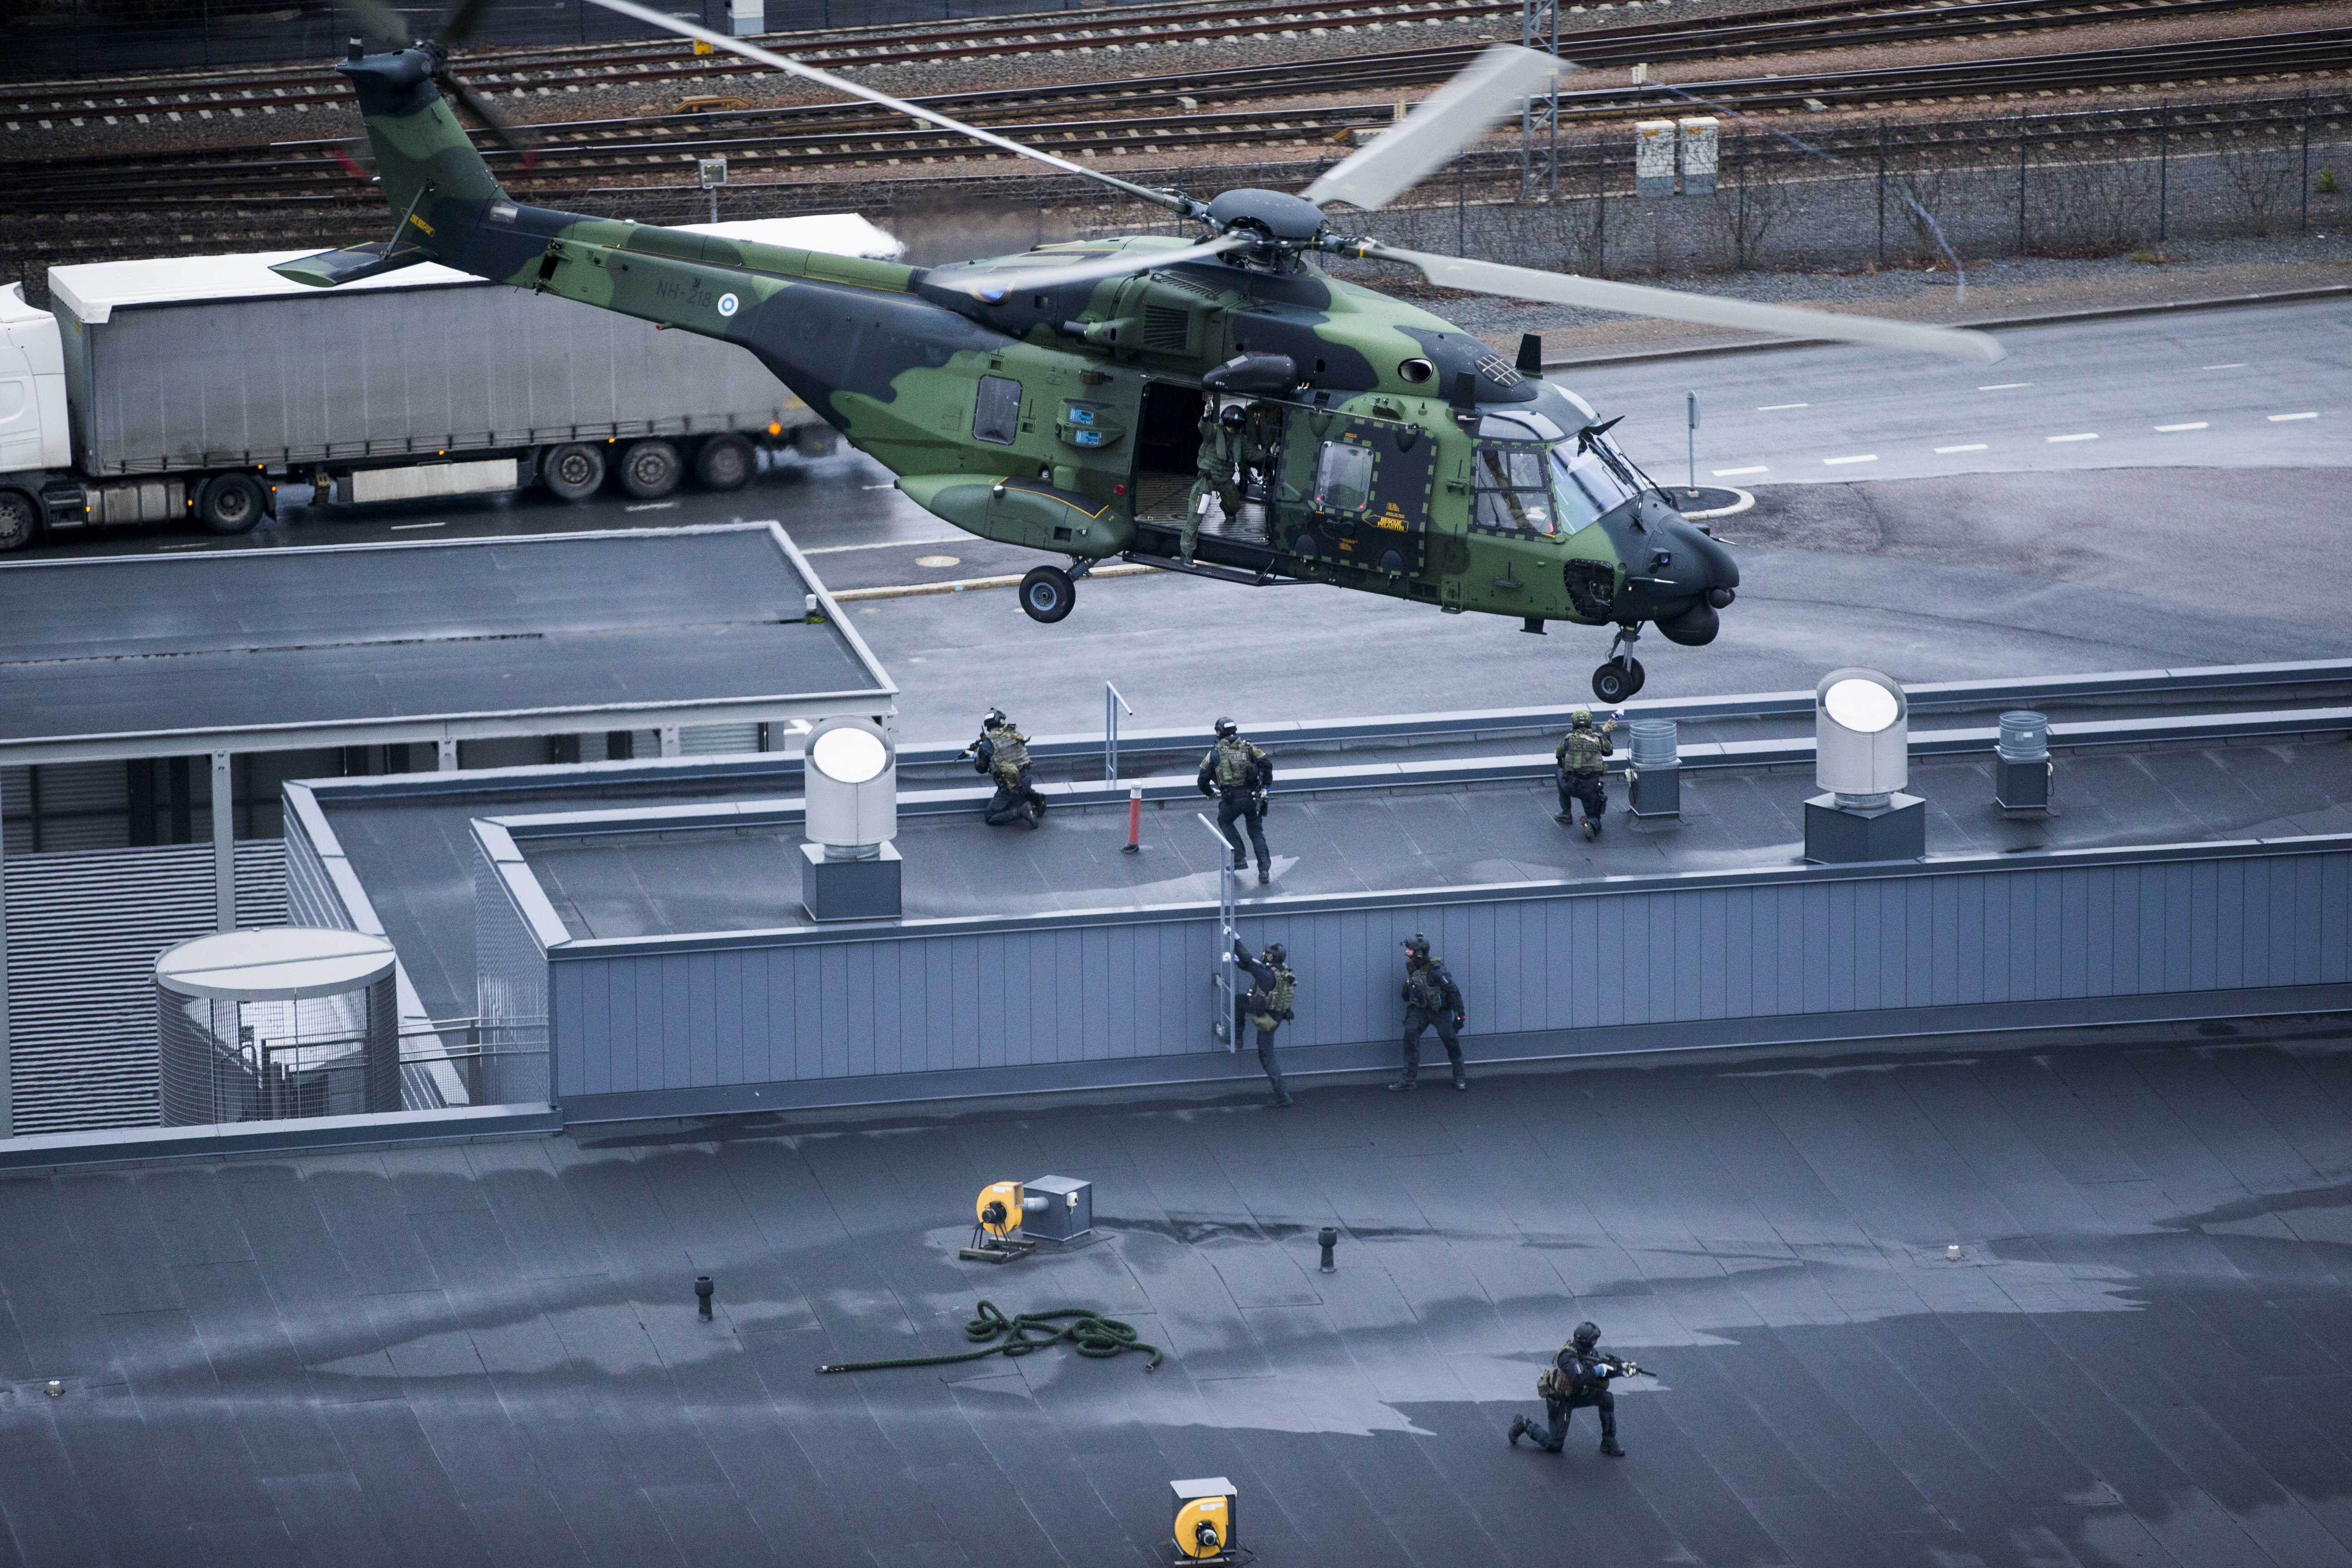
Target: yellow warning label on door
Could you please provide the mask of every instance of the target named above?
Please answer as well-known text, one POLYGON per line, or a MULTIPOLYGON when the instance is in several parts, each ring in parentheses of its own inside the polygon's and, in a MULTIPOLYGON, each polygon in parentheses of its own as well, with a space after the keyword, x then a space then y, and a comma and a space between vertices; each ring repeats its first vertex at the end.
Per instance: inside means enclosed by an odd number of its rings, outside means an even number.
POLYGON ((1402 512, 1394 501, 1390 501, 1385 514, 1374 520, 1374 526, 1381 529, 1399 531, 1409 531, 1410 521, 1402 512))

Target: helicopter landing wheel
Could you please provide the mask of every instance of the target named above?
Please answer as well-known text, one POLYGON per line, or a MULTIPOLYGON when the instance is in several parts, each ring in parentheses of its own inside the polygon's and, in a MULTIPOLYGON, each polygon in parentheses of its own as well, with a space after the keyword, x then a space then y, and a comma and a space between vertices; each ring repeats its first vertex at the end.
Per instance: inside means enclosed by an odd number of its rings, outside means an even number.
POLYGON ((1596 698, 1604 702, 1614 704, 1628 699, 1639 692, 1644 683, 1645 673, 1639 660, 1628 658, 1622 664, 1613 660, 1598 667, 1592 677, 1591 689, 1596 698))
POLYGON ((1042 624, 1055 624, 1070 613, 1075 602, 1075 584, 1069 574, 1058 567, 1045 565, 1034 568, 1024 575, 1019 586, 1020 605, 1031 618, 1042 624))

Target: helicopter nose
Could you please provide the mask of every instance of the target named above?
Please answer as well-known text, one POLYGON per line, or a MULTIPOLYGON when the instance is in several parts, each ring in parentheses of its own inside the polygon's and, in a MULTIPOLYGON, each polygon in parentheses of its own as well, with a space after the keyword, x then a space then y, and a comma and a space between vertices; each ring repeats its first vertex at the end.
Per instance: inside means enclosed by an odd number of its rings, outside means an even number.
POLYGON ((1727 551, 1719 542, 1686 520, 1677 517, 1671 526, 1676 560, 1688 560, 1696 568, 1685 580, 1694 580, 1705 602, 1717 610, 1727 607, 1732 603, 1740 581, 1738 567, 1727 551))

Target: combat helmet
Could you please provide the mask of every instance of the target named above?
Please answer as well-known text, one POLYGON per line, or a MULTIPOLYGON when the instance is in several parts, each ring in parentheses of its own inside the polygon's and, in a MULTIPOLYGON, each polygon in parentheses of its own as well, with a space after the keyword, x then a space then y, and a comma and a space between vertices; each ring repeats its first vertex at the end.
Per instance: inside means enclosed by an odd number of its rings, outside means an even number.
POLYGON ((1263 961, 1272 966, 1280 967, 1286 962, 1286 949, 1284 944, 1277 942, 1268 946, 1262 954, 1263 961))
POLYGON ((1240 404, 1234 404, 1223 408, 1217 418, 1220 425, 1228 433, 1239 434, 1244 427, 1247 422, 1247 413, 1240 404))
POLYGON ((1592 714, 1589 709, 1580 707, 1573 710, 1571 717, 1571 727, 1577 729, 1586 729, 1591 727, 1592 722, 1592 714))
POLYGON ((1216 738, 1222 741, 1234 738, 1238 735, 1238 725, 1231 717, 1221 717, 1216 721, 1213 728, 1216 738))
POLYGON ((1587 1321, 1577 1325, 1572 1333, 1572 1342, 1579 1353, 1589 1353, 1599 1340, 1601 1331, 1593 1322, 1587 1321))
POLYGON ((1417 956, 1425 956, 1431 952, 1431 946, 1424 934, 1416 932, 1413 936, 1400 944, 1417 956))

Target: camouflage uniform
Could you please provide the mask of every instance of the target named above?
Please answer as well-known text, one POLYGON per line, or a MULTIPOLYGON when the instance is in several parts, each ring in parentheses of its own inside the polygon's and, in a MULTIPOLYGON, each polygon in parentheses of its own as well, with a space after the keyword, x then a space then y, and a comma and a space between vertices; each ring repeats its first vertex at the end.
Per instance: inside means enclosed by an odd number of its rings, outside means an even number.
POLYGON ((1205 414, 1198 425, 1201 439, 1196 458, 1196 477, 1190 492, 1183 521, 1181 545, 1181 559, 1188 564, 1193 560, 1205 498, 1215 494, 1229 526, 1240 519, 1243 505, 1238 469, 1243 444, 1222 426, 1213 411, 1205 414))
POLYGON ((1614 719, 1595 729, 1587 727, 1570 730, 1555 751, 1559 806, 1559 819, 1564 823, 1573 820, 1572 803, 1582 804, 1589 834, 1598 834, 1607 809, 1605 784, 1607 759, 1614 750, 1614 719))

